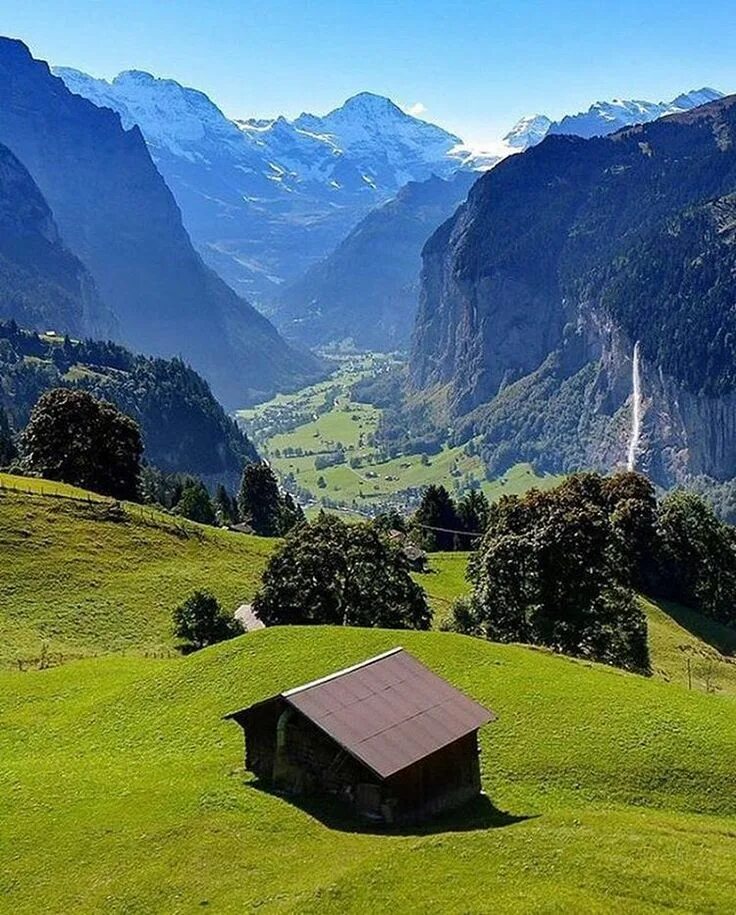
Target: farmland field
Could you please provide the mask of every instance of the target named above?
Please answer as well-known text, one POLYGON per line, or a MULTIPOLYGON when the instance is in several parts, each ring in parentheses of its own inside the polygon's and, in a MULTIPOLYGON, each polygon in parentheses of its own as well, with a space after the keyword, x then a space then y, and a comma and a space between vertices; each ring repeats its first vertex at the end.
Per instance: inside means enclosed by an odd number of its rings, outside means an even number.
POLYGON ((547 488, 560 481, 558 476, 537 476, 528 464, 518 464, 497 479, 487 480, 481 460, 467 446, 445 447, 437 454, 407 454, 388 460, 372 440, 382 412, 372 405, 355 401, 350 391, 355 382, 383 370, 389 362, 388 356, 366 355, 344 361, 330 379, 291 395, 280 395, 265 404, 239 412, 238 416, 261 453, 266 457, 289 489, 302 493, 302 500, 350 510, 359 514, 370 514, 390 506, 405 510, 416 503, 421 488, 433 483, 442 484, 457 496, 471 487, 480 487, 490 499, 523 492, 533 486, 547 488), (321 459, 338 452, 344 454, 344 461, 330 466, 318 466, 321 459))

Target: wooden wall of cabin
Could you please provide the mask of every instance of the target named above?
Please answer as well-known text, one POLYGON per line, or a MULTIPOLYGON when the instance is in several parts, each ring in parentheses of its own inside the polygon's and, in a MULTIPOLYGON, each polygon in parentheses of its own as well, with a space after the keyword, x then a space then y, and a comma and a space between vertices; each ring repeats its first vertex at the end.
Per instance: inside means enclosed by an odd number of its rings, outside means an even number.
POLYGON ((396 820, 419 818, 458 806, 480 793, 481 788, 479 754, 477 738, 477 732, 473 732, 421 760, 386 780, 384 787, 384 799, 392 799, 396 820))

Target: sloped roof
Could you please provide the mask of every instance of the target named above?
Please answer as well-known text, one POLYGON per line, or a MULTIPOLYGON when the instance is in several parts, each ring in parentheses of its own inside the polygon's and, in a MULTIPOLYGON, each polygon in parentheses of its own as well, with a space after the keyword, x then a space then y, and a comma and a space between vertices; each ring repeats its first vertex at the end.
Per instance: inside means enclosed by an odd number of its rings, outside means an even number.
MULTIPOLYGON (((270 700, 281 698, 304 715, 353 756, 382 778, 387 778, 477 729, 495 718, 494 713, 468 697, 427 668, 402 648, 398 648, 315 681, 279 694, 270 700)), ((226 717, 247 717, 248 708, 226 717)))

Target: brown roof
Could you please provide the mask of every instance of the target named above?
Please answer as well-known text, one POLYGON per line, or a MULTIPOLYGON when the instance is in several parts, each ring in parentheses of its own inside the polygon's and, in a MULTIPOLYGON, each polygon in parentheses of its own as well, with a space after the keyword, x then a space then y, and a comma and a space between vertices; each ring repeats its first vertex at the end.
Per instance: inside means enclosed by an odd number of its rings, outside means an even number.
POLYGON ((472 732, 495 718, 494 713, 466 696, 427 668, 402 648, 397 648, 321 679, 281 693, 280 697, 303 714, 352 755, 382 778, 387 778, 432 753, 472 732))

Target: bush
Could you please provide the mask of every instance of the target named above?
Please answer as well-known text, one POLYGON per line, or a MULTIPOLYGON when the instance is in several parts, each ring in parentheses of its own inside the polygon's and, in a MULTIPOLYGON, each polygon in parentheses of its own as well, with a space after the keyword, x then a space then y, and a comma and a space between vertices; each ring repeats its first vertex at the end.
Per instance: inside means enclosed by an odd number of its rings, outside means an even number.
POLYGON ((184 641, 186 646, 196 650, 234 637, 242 633, 242 628, 237 620, 223 611, 214 595, 206 591, 196 591, 173 611, 174 635, 184 641))

